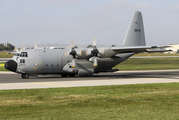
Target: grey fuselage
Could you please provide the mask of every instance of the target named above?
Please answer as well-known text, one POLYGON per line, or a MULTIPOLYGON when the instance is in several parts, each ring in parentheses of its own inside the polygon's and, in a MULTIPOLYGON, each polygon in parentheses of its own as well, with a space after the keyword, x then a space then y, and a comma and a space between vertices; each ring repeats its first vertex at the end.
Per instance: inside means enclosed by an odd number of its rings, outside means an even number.
MULTIPOLYGON (((64 71, 64 66, 69 64, 69 67, 72 61, 72 57, 73 56, 69 55, 70 50, 58 49, 39 49, 33 50, 34 49, 30 49, 26 50, 20 52, 22 53, 17 54, 16 53, 12 59, 17 63, 17 68, 13 71, 22 74, 67 74, 73 74, 73 72, 65 70, 64 71)), ((118 54, 118 56, 114 56, 105 58, 98 58, 98 66, 94 67, 92 61, 85 59, 76 59, 76 68, 78 71, 79 72, 81 71, 85 75, 89 73, 86 71, 90 70, 90 74, 96 73, 103 72, 110 70, 117 64, 125 60, 129 57, 135 53, 126 53, 124 54, 118 54)))

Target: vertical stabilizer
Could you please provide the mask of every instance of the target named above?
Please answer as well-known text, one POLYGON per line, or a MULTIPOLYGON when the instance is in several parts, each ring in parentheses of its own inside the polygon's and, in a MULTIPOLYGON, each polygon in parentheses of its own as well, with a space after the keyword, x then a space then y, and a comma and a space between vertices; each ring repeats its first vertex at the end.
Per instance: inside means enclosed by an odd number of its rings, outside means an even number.
POLYGON ((123 43, 122 45, 125 46, 144 46, 146 45, 144 32, 143 21, 141 12, 137 11, 135 12, 129 27, 123 43))

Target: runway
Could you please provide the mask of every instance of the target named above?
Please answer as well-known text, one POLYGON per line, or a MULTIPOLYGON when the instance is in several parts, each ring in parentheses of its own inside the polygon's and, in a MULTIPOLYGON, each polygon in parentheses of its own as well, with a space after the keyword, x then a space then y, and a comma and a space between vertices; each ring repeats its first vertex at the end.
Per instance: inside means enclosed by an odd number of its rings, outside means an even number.
POLYGON ((45 88, 49 88, 66 87, 70 87, 89 86, 93 86, 112 85, 116 85, 135 84, 156 83, 166 83, 179 82, 179 70, 148 70, 146 71, 121 71, 113 73, 104 73, 96 74, 91 77, 73 77, 63 78, 59 75, 49 75, 43 76, 41 75, 37 77, 31 77, 28 79, 22 79, 20 75, 10 72, 0 72, 0 90, 17 89, 26 89, 45 88))
POLYGON ((8 62, 6 61, 13 59, 11 58, 0 58, 0 62, 8 62))

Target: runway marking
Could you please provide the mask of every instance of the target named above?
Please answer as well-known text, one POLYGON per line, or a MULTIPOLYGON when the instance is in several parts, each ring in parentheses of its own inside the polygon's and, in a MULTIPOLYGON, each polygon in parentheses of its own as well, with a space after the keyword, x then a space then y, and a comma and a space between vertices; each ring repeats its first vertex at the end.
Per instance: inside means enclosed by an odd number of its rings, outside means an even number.
POLYGON ((175 80, 178 79, 179 79, 179 78, 174 78, 176 77, 172 78, 140 78, 143 79, 147 79, 156 80, 160 80, 171 81, 171 80, 175 82, 179 82, 179 80, 175 80))
POLYGON ((66 85, 54 84, 45 83, 39 82, 31 82, 37 84, 50 85, 63 87, 74 87, 72 86, 66 85))
POLYGON ((6 71, 0 71, 0 74, 17 74, 17 73, 6 71))
POLYGON ((0 64, 0 67, 4 67, 5 64, 0 64))

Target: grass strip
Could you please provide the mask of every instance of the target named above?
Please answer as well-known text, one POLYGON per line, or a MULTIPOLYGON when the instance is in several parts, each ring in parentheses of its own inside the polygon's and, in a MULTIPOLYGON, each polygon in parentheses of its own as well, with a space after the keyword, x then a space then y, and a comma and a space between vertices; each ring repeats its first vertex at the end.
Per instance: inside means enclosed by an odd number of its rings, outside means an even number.
POLYGON ((11 58, 15 55, 13 54, 6 54, 9 52, 0 52, 0 58, 11 58))
POLYGON ((167 54, 163 53, 140 53, 133 55, 136 56, 179 56, 179 53, 170 53, 172 54, 166 53, 167 54))
POLYGON ((179 69, 179 57, 174 57, 169 58, 130 58, 127 60, 119 64, 112 68, 114 69, 118 69, 122 71, 123 70, 156 70, 171 69, 179 69))
POLYGON ((178 109, 179 107, 179 83, 172 83, 168 84, 144 84, 130 85, 108 86, 85 87, 65 88, 37 89, 11 90, 0 90, 0 113, 1 119, 18 120, 26 120, 30 119, 37 120, 42 119, 46 120, 53 119, 64 119, 62 120, 71 119, 75 120, 84 119, 90 119, 88 120, 97 119, 107 120, 112 119, 123 119, 128 120, 135 119, 139 119, 152 120, 150 119, 174 120, 179 119, 178 109))
POLYGON ((0 62, 0 71, 8 71, 8 70, 4 68, 4 66, 5 62, 0 62))

